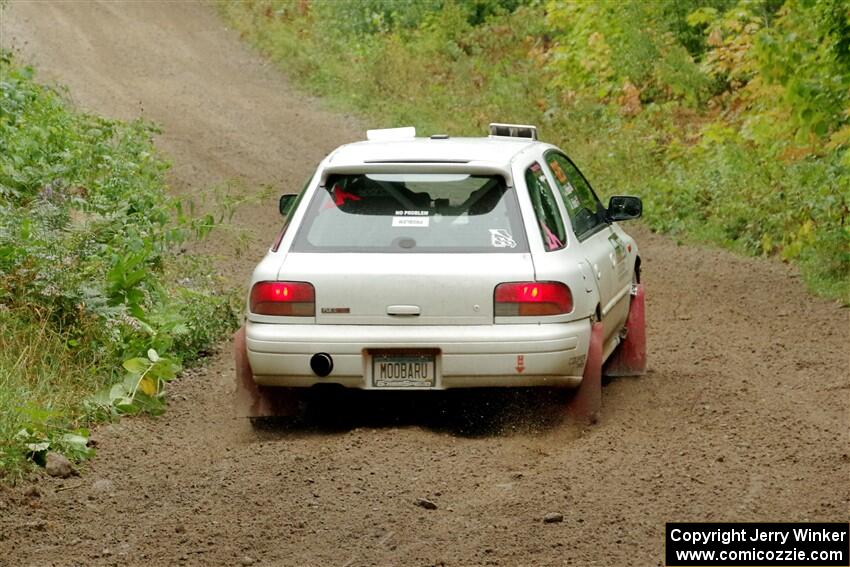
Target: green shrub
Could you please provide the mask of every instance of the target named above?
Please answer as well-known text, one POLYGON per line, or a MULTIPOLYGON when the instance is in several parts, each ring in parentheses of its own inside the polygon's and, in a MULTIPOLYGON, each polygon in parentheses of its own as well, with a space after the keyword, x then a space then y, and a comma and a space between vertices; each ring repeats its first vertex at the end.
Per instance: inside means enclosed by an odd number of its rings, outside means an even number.
POLYGON ((199 261, 191 261, 177 254, 180 244, 209 232, 211 218, 189 218, 163 188, 167 165, 156 153, 150 139, 156 128, 142 121, 124 123, 71 110, 60 94, 33 81, 33 70, 16 65, 8 54, 0 56, 0 323, 0 475, 42 443, 68 451, 66 429, 84 427, 89 417, 83 400, 124 378, 123 361, 145 355, 151 349, 165 353, 177 363, 190 361, 207 350, 235 322, 230 297, 215 291, 221 288, 199 261))

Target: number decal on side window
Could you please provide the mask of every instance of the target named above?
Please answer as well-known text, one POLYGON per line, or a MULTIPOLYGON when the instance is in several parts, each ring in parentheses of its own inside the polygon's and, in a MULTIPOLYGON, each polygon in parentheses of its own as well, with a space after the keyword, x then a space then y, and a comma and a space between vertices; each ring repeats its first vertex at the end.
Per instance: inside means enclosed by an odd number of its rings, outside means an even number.
POLYGON ((598 227, 606 222, 601 212, 602 207, 590 186, 573 163, 561 154, 552 151, 548 153, 546 162, 556 181, 556 185, 561 194, 571 220, 575 234, 579 238, 594 233, 598 227))

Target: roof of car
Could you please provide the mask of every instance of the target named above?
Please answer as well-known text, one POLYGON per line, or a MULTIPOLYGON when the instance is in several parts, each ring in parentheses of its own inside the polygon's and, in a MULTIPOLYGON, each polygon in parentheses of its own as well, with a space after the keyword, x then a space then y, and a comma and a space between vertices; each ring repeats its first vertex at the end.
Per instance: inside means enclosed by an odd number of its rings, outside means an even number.
POLYGON ((441 162, 454 163, 480 162, 506 166, 516 154, 539 142, 527 138, 495 137, 461 138, 446 138, 413 138, 397 140, 379 140, 355 142, 338 148, 330 157, 328 164, 334 166, 373 163, 437 163, 441 162))

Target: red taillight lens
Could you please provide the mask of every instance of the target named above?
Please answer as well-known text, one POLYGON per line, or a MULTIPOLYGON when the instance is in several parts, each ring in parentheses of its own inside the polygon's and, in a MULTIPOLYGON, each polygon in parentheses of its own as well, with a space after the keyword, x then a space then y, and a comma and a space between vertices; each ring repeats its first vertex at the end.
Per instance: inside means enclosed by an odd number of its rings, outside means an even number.
POLYGON ((561 282, 512 282, 499 284, 495 289, 495 316, 540 316, 565 314, 573 311, 573 299, 570 289, 561 282))
POLYGON ((302 282, 289 282, 265 281, 256 283, 251 290, 250 299, 250 309, 252 313, 267 315, 286 316, 315 316, 315 293, 314 288, 310 283, 302 282))

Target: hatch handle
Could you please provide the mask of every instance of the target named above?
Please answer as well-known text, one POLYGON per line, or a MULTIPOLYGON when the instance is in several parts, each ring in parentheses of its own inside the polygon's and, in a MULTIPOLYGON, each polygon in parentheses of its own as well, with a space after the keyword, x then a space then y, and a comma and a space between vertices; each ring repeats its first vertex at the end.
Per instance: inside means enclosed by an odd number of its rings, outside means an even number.
POLYGON ((394 316, 419 316, 421 312, 420 306, 415 305, 391 305, 387 307, 387 314, 394 316))

